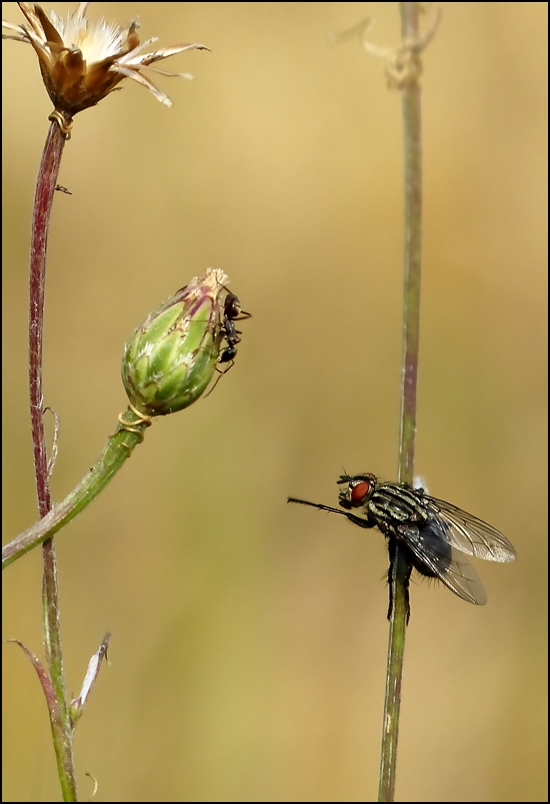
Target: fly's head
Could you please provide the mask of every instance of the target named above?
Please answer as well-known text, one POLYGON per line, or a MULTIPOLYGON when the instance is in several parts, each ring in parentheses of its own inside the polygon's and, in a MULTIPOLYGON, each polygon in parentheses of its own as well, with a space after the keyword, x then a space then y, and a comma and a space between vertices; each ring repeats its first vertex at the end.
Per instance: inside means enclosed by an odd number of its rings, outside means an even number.
POLYGON ((349 510, 363 506, 369 501, 377 487, 377 479, 375 475, 367 473, 353 476, 342 475, 337 482, 340 485, 345 486, 339 490, 339 505, 344 509, 349 510))

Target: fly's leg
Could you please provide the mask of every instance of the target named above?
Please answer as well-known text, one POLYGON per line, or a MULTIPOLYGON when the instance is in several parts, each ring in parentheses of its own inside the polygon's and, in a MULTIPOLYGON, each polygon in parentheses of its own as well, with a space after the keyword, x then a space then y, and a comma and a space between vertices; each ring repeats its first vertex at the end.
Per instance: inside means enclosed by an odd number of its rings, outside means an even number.
POLYGON ((358 525, 363 528, 371 528, 376 527, 377 524, 370 514, 367 514, 366 518, 359 517, 353 514, 345 512, 345 516, 352 522, 358 525))

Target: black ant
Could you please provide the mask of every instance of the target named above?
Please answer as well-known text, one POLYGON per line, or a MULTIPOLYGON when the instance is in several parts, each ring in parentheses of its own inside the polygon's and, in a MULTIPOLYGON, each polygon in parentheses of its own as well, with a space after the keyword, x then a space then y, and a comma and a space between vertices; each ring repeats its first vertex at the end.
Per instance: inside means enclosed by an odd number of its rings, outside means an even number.
POLYGON ((226 373, 233 366, 235 357, 237 353, 236 345, 241 342, 240 334, 243 334, 236 327, 234 322, 250 318, 251 314, 241 309, 238 297, 229 290, 224 302, 224 316, 222 328, 227 345, 220 355, 218 361, 220 363, 226 363, 230 364, 224 370, 216 369, 220 375, 212 388, 208 393, 207 396, 213 391, 222 375, 226 373))
MULTIPOLYGON (((234 294, 229 291, 224 303, 224 320, 222 326, 227 344, 219 359, 220 363, 230 362, 232 366, 237 352, 236 346, 241 340, 239 336, 241 332, 237 330, 234 321, 239 320, 244 320, 250 318, 251 314, 241 309, 239 298, 234 294)), ((229 366, 226 371, 231 367, 229 366)))

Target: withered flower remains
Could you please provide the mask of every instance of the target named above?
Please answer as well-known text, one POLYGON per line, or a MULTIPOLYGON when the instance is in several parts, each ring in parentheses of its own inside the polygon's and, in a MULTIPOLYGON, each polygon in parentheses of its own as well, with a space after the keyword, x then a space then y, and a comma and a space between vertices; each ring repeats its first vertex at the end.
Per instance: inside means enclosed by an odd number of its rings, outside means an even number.
POLYGON ((79 3, 74 12, 61 19, 53 10, 46 13, 38 3, 18 3, 18 4, 26 19, 26 24, 17 25, 3 21, 3 38, 30 43, 37 54, 44 84, 56 110, 71 116, 96 104, 117 87, 124 78, 129 78, 144 86, 161 102, 168 106, 172 105, 171 100, 142 73, 143 67, 162 75, 191 78, 190 74, 167 72, 151 67, 153 63, 191 49, 209 49, 199 44, 186 44, 144 52, 147 47, 158 39, 153 38, 141 43, 137 32, 140 25, 136 20, 122 26, 104 21, 90 22, 86 16, 87 3, 79 3))

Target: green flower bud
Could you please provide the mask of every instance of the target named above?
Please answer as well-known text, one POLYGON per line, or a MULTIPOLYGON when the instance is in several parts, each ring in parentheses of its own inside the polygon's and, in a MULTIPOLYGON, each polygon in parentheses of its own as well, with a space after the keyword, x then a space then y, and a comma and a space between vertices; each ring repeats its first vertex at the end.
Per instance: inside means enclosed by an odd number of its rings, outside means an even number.
POLYGON ((138 327, 125 347, 121 370, 123 383, 131 404, 146 416, 166 415, 183 409, 198 399, 208 386, 215 372, 224 335, 224 302, 228 292, 225 286, 229 279, 221 269, 208 269, 204 278, 197 277, 160 306, 138 327))

